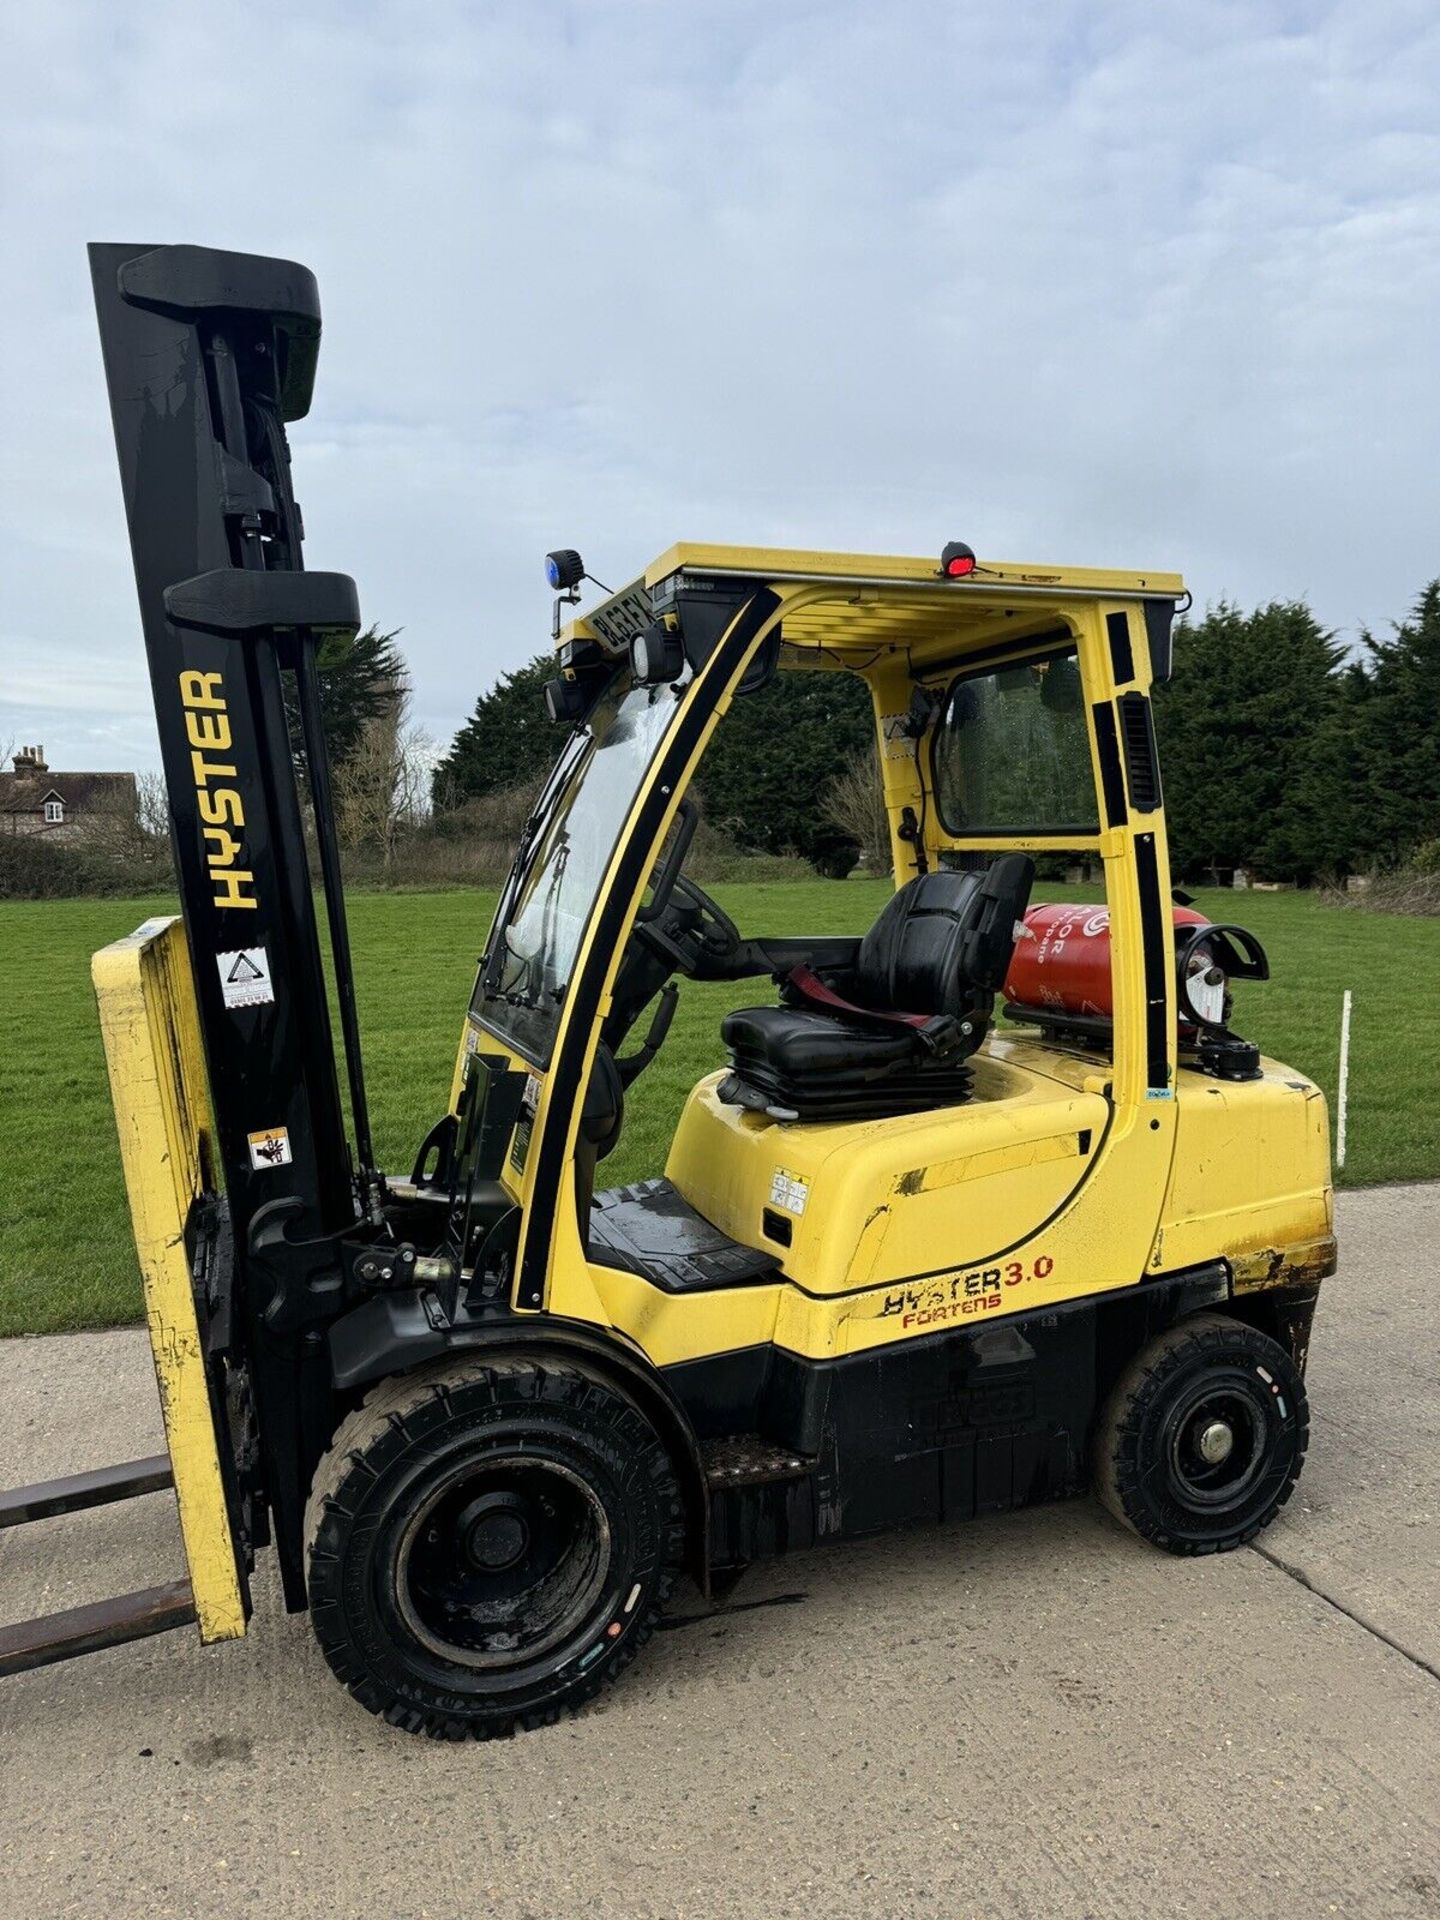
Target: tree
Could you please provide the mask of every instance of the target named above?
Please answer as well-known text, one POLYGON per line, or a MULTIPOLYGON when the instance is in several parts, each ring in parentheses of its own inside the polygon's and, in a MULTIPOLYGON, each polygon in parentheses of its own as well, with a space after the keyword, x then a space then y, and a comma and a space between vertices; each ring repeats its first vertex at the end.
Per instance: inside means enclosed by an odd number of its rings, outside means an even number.
POLYGON ((1423 589, 1408 621, 1396 627, 1392 640, 1363 639, 1369 656, 1353 697, 1353 736, 1365 814, 1366 849, 1385 866, 1406 860, 1417 847, 1440 837, 1440 621, 1440 579, 1423 589))
MULTIPOLYGON (((832 782, 874 749, 874 722, 869 690, 857 676, 837 671, 779 672, 766 686, 735 700, 707 752, 699 773, 700 800, 709 822, 748 850, 800 854, 824 872, 845 873, 855 861, 858 836, 836 825, 825 810, 824 794, 832 782)), ((556 671, 553 656, 545 655, 502 677, 482 696, 434 773, 436 812, 451 812, 475 798, 533 790, 555 758, 560 738, 544 712, 543 687, 556 671)))
MULTIPOLYGON (((404 663, 396 644, 399 630, 382 633, 373 625, 353 638, 333 637, 322 643, 317 659, 321 713, 330 764, 337 771, 355 751, 368 724, 388 715, 409 689, 404 663)), ((286 709, 297 773, 304 787, 308 781, 297 694, 291 681, 286 682, 286 709)))
POLYGON ((892 842, 879 756, 872 742, 869 752, 857 757, 847 769, 832 779, 824 792, 822 810, 829 822, 858 846, 871 876, 888 875, 892 866, 892 842))
POLYGON ((1301 602, 1273 602, 1248 615, 1223 602, 1197 623, 1183 623, 1176 631, 1174 680, 1156 691, 1155 706, 1173 864, 1177 873, 1214 876, 1220 868, 1248 867, 1271 879, 1304 881, 1344 866, 1353 851, 1355 821, 1347 774, 1342 651, 1301 602))
POLYGON ((163 774, 156 769, 137 774, 135 813, 138 831, 146 839, 168 848, 170 829, 170 814, 168 794, 163 774))
POLYGON ((432 743, 423 731, 408 721, 409 693, 403 689, 388 711, 367 721, 355 745, 335 771, 334 784, 337 833, 343 847, 378 853, 384 878, 389 880, 401 838, 421 825, 428 810, 430 768, 434 758, 432 743))
POLYGON ((855 832, 837 826, 827 812, 823 796, 834 781, 874 752, 875 725, 869 688, 858 676, 841 671, 801 670, 778 673, 763 687, 736 700, 714 737, 698 776, 707 818, 744 848, 775 853, 797 853, 828 874, 843 874, 853 865, 860 843, 855 832))
POLYGON ((433 771, 433 796, 437 811, 451 811, 471 800, 499 792, 536 786, 556 756, 561 735, 548 718, 543 699, 543 687, 556 673, 554 654, 543 654, 518 669, 502 675, 491 689, 481 694, 468 721, 459 729, 449 750, 433 771))
POLYGON ((1342 875, 1373 863, 1371 810, 1366 797, 1367 775, 1360 720, 1371 689, 1363 663, 1351 659, 1334 674, 1333 698, 1314 732, 1293 784, 1288 809, 1288 832, 1299 861, 1298 878, 1307 879, 1319 874, 1342 875))
POLYGON ((170 802, 164 774, 156 768, 136 773, 132 792, 113 794, 85 815, 87 845, 130 870, 151 869, 155 885, 170 883, 173 873, 170 802))

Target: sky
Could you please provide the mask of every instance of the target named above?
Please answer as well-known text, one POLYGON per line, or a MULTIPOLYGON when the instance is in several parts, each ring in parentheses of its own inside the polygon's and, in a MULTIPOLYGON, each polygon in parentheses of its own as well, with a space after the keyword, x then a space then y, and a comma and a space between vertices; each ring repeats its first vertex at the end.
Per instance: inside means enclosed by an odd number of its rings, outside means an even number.
POLYGON ((1303 596, 1345 641, 1399 618, 1440 565, 1440 16, 1432 0, 987 0, 932 6, 901 0, 593 0, 593 4, 231 0, 55 0, 8 10, 0 100, 0 228, 9 264, 0 340, 0 744, 42 742, 55 768, 149 768, 158 758, 84 250, 88 239, 198 243, 297 258, 317 272, 325 318, 314 408, 290 433, 310 565, 353 573, 366 619, 402 631, 418 721, 443 747, 486 685, 549 644, 545 550, 576 545, 598 577, 617 586, 677 539, 929 553, 961 537, 985 559, 1181 570, 1200 604, 1303 596))

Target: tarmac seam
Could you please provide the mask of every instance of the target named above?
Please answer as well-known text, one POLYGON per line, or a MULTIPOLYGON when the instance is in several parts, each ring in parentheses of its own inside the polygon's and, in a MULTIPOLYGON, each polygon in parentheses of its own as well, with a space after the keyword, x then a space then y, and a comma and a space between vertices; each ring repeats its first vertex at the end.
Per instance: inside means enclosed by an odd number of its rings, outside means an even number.
POLYGON ((1299 1567, 1283 1559, 1267 1547, 1251 1542, 1251 1550, 1365 1632, 1398 1654, 1431 1680, 1440 1683, 1440 1668, 1410 1649, 1355 1609, 1345 1604, 1319 1586, 1299 1567))

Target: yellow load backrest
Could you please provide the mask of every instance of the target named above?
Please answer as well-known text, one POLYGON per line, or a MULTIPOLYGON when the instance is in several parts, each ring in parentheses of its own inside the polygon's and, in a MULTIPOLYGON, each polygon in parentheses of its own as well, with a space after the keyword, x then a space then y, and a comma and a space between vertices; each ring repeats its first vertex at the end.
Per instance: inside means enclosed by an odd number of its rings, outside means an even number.
POLYGON ((153 920, 92 956, 92 968, 155 1369, 197 1619, 202 1642, 241 1637, 246 1630, 247 1601, 228 1512, 185 1235, 192 1208, 211 1178, 213 1129, 192 971, 182 923, 170 918, 153 920))

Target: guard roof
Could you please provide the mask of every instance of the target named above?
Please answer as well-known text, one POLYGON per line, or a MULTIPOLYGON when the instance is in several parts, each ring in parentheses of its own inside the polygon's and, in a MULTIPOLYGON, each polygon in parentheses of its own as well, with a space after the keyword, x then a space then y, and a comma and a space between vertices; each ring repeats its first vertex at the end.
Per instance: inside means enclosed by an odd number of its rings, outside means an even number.
POLYGON ((561 640, 595 640, 615 651, 637 627, 686 596, 742 584, 773 587, 787 604, 782 624, 786 651, 815 649, 822 654, 870 655, 877 647, 905 647, 920 665, 928 654, 984 651, 992 640, 1018 638, 1054 625, 1066 605, 1081 600, 1163 602, 1166 619, 1187 591, 1178 573, 977 561, 973 572, 958 580, 941 573, 937 558, 685 543, 668 548, 636 579, 563 628, 561 640))

